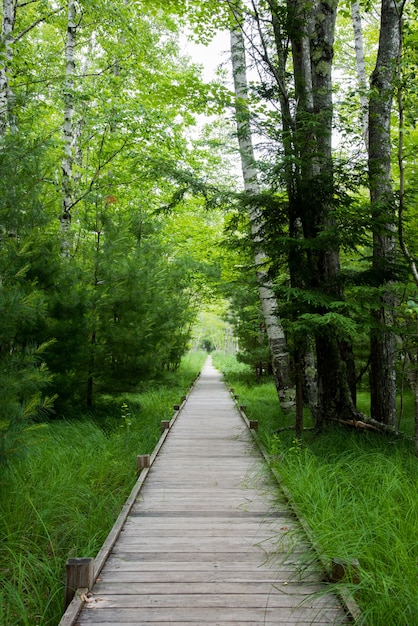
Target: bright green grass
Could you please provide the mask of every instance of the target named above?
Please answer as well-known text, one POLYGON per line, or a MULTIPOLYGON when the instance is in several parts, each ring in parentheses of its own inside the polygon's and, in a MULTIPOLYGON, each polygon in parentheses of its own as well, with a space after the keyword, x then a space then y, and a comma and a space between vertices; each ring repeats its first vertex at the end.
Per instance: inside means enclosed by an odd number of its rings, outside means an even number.
POLYGON ((206 357, 205 353, 192 353, 185 358, 177 375, 171 375, 164 385, 136 394, 104 399, 97 416, 49 423, 33 432, 28 454, 12 463, 0 474, 0 497, 1 505, 0 528, 0 624, 6 626, 54 626, 59 622, 62 612, 65 563, 68 557, 94 557, 101 547, 136 479, 136 455, 151 453, 160 436, 160 420, 172 417, 174 404, 178 403, 199 370, 206 357))
POLYGON ((322 548, 324 557, 359 558, 361 570, 361 582, 355 592, 364 615, 364 623, 385 626, 411 625, 418 624, 417 565, 418 555, 417 527, 418 513, 418 466, 410 443, 399 440, 395 441, 370 433, 349 432, 338 428, 319 437, 312 437, 302 445, 287 446, 276 440, 273 445, 280 452, 280 460, 276 456, 275 465, 322 548))
MULTIPOLYGON (((283 431, 273 433, 287 422, 278 409, 273 386, 270 382, 254 386, 247 369, 241 378, 242 365, 234 368, 233 359, 228 362, 217 356, 214 363, 226 373, 228 381, 240 396, 240 403, 247 405, 247 412, 252 419, 259 419, 259 436, 269 450, 274 465, 312 531, 325 559, 331 559, 335 557, 360 560, 361 582, 353 591, 362 611, 363 618, 360 623, 372 626, 413 626, 418 623, 417 563, 418 559, 418 463, 410 440, 336 427, 316 436, 313 432, 306 432, 303 442, 297 442, 291 432, 283 431)), ((365 393, 360 399, 365 408, 368 400, 365 393)))

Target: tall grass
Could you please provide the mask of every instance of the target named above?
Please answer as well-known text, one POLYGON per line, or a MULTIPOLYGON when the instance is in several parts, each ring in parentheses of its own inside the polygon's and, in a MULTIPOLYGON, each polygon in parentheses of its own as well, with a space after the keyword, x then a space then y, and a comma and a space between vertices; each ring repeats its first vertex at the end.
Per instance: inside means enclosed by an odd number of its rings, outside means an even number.
POLYGON ((323 550, 323 555, 328 558, 338 557, 348 559, 356 558, 360 561, 361 581, 354 591, 363 612, 364 623, 385 626, 412 625, 418 623, 417 565, 418 555, 417 529, 418 509, 417 489, 418 485, 418 468, 410 445, 404 441, 391 441, 377 434, 349 432, 338 428, 316 437, 311 437, 305 442, 290 446, 279 440, 273 443, 280 456, 276 456, 274 463, 282 479, 289 489, 323 550))
POLYGON ((6 626, 53 626, 59 622, 62 610, 65 563, 68 557, 94 557, 101 547, 135 481, 136 455, 151 453, 160 435, 160 421, 171 417, 174 403, 178 402, 198 372, 205 357, 204 353, 194 353, 185 358, 179 371, 161 383, 140 393, 103 399, 98 414, 44 424, 32 433, 32 438, 27 447, 30 452, 20 459, 13 460, 0 476, 0 624, 6 626))
POLYGON ((360 583, 352 588, 362 611, 361 623, 377 626, 413 626, 418 623, 417 569, 418 555, 418 465, 411 442, 405 439, 385 436, 369 432, 348 430, 342 427, 331 428, 320 435, 309 432, 305 434, 303 441, 297 441, 291 432, 276 430, 286 424, 287 418, 280 415, 272 383, 251 384, 248 371, 240 376, 241 367, 234 369, 233 362, 228 363, 217 357, 214 362, 222 369, 240 397, 240 403, 247 405, 247 412, 252 419, 259 419, 259 435, 270 453, 272 463, 290 492, 299 510, 312 530, 324 558, 358 559, 360 563, 360 583))

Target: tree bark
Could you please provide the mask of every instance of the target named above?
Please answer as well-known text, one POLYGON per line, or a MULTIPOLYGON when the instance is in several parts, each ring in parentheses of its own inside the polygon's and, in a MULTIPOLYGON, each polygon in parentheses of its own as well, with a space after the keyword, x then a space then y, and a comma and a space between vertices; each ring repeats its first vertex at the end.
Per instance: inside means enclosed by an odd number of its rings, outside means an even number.
MULTIPOLYGON (((335 300, 343 300, 343 292, 340 286, 340 268, 338 238, 333 217, 334 191, 333 161, 331 147, 333 112, 331 76, 337 0, 318 0, 308 3, 304 0, 287 0, 286 21, 283 17, 283 7, 275 0, 266 0, 271 19, 265 13, 267 7, 252 0, 251 16, 255 20, 260 38, 260 50, 258 55, 277 83, 281 109, 281 118, 286 182, 289 201, 289 232, 292 242, 289 251, 289 264, 292 288, 311 290, 314 302, 316 292, 323 298, 324 294, 335 300), (290 107, 286 85, 289 66, 287 59, 290 39, 293 64, 293 88, 295 92, 294 104, 290 107), (269 43, 274 39, 278 58, 273 62, 269 54, 269 43), (273 31, 262 36, 269 24, 273 31)), ((313 411, 319 429, 326 420, 339 416, 346 420, 359 418, 354 402, 355 396, 353 356, 350 344, 341 338, 332 324, 328 324, 326 330, 316 329, 316 362, 318 377, 318 402, 313 411)), ((311 312, 325 314, 328 309, 318 304, 311 307, 311 312)), ((296 345, 294 355, 301 355, 306 345, 296 345)))
POLYGON ((360 105, 360 110, 363 140, 367 151, 369 138, 368 105, 367 91, 368 89, 366 69, 365 62, 363 37, 361 16, 359 0, 352 0, 351 7, 352 21, 354 37, 354 42, 356 57, 357 73, 357 77, 359 89, 360 105))
MULTIPOLYGON (((262 58, 267 64, 271 74, 278 86, 282 129, 282 141, 284 157, 283 167, 284 171, 288 198, 289 235, 294 240, 303 240, 303 235, 299 209, 299 192, 301 188, 301 171, 297 164, 297 132, 299 123, 298 114, 296 121, 292 112, 287 84, 288 60, 289 53, 288 44, 288 37, 277 0, 268 0, 276 53, 275 64, 271 60, 265 39, 262 33, 262 22, 257 18, 257 25, 262 47, 262 58)), ((308 404, 314 421, 317 417, 318 395, 316 370, 311 338, 305 337, 301 340, 294 338, 293 358, 296 383, 296 430, 303 430, 303 420, 300 394, 298 385, 302 376, 303 397, 308 404)), ((310 63, 304 62, 310 55, 305 53, 309 48, 309 38, 303 34, 300 44, 294 55, 294 70, 295 82, 297 79, 300 92, 305 94, 304 106, 312 111, 313 107, 312 90, 312 79, 310 63)), ((288 257, 291 287, 304 289, 304 262, 296 247, 292 245, 288 257)), ((288 25, 295 17, 295 22, 300 20, 304 23, 304 15, 298 13, 294 16, 289 16, 288 25)), ((306 134, 303 141, 309 141, 306 134)))
POLYGON ((63 127, 64 153, 62 161, 62 209, 60 218, 61 228, 61 240, 62 252, 65 257, 69 254, 70 240, 70 235, 71 211, 73 204, 73 188, 72 181, 75 141, 74 112, 74 81, 76 65, 75 62, 75 51, 77 28, 76 19, 77 15, 76 0, 69 0, 68 6, 67 23, 67 30, 65 50, 66 73, 64 93, 64 116, 63 127))
POLYGON ((372 215, 374 220, 373 243, 373 269, 376 281, 383 289, 378 309, 373 313, 374 325, 371 335, 371 370, 370 374, 371 394, 371 417, 379 422, 395 427, 396 423, 396 381, 395 358, 394 311, 396 304, 395 293, 390 284, 394 281, 396 256, 396 218, 391 176, 391 153, 390 122, 397 69, 397 62, 400 52, 400 22, 403 4, 394 0, 382 0, 379 44, 376 65, 371 78, 371 86, 369 104, 369 180, 372 215))
MULTIPOLYGON (((276 298, 267 272, 264 268, 267 259, 262 249, 262 237, 263 217, 259 208, 249 205, 249 219, 252 237, 256 248, 255 257, 255 263, 260 301, 264 317, 269 345, 272 356, 273 371, 279 398, 283 398, 284 392, 289 386, 290 380, 289 361, 285 334, 278 315, 276 298)), ((248 87, 246 73, 246 61, 244 39, 239 25, 231 30, 231 49, 234 83, 236 99, 236 120, 243 178, 245 190, 249 197, 256 196, 260 193, 255 164, 254 152, 252 141, 248 105, 248 87)))
POLYGON ((16 18, 17 0, 3 0, 2 28, 1 41, 4 47, 3 58, 0 65, 0 137, 4 136, 8 128, 13 130, 15 126, 13 111, 14 96, 10 86, 9 77, 13 55, 13 34, 16 18))
MULTIPOLYGON (((337 238, 330 235, 326 243, 321 244, 319 239, 325 231, 331 233, 335 227, 332 215, 334 191, 334 182, 332 152, 332 127, 333 113, 332 90, 332 67, 337 1, 325 2, 318 0, 309 4, 302 0, 288 0, 288 26, 292 49, 297 107, 295 134, 295 155, 299 168, 299 185, 294 202, 298 217, 301 222, 305 241, 311 241, 313 245, 306 248, 304 264, 306 269, 304 280, 306 288, 325 294, 337 300, 343 300, 343 293, 339 284, 340 264, 337 238)), ((315 339, 318 383, 318 398, 317 427, 321 428, 325 422, 337 417, 344 420, 357 419, 360 415, 354 406, 352 378, 353 357, 347 342, 341 341, 331 324, 324 330, 317 330, 315 339)), ((325 309, 317 306, 316 313, 326 313, 325 309)))

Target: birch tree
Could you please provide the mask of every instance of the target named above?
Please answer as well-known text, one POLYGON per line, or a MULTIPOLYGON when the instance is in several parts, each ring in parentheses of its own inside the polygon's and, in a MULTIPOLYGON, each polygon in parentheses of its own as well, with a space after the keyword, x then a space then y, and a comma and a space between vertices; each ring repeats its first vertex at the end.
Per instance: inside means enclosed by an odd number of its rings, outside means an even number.
POLYGON ((369 136, 368 111, 368 99, 367 95, 368 85, 365 63, 364 45, 360 7, 359 0, 352 0, 351 5, 351 10, 356 60, 358 87, 359 85, 360 107, 360 114, 363 134, 363 138, 366 149, 368 149, 369 136))
MULTIPOLYGON (((281 167, 285 174, 288 197, 289 232, 293 241, 289 249, 289 261, 293 292, 298 299, 303 292, 301 300, 295 302, 295 309, 306 313, 295 318, 294 329, 315 335, 318 384, 318 402, 317 423, 319 427, 328 420, 337 418, 349 421, 361 417, 355 406, 355 377, 353 353, 346 329, 350 324, 348 319, 335 313, 338 308, 344 309, 344 295, 340 279, 339 237, 335 220, 335 187, 331 137, 333 121, 332 72, 337 1, 307 3, 302 0, 288 1, 285 18, 282 6, 274 0, 266 4, 252 0, 248 14, 257 24, 261 42, 261 52, 257 55, 263 67, 274 79, 277 87, 274 93, 283 102, 280 121, 284 155, 281 167), (290 64, 285 55, 290 40, 293 79, 287 84, 290 64), (275 42, 277 55, 273 60, 269 47, 275 42), (294 100, 290 100, 289 95, 294 89, 294 100)), ((255 58, 257 44, 250 40, 255 58)))
POLYGON ((1 35, 1 40, 3 49, 0 64, 0 136, 4 135, 10 123, 13 109, 13 93, 10 84, 10 74, 13 57, 13 34, 16 18, 17 0, 3 0, 2 28, 1 35))
MULTIPOLYGON (((306 284, 309 289, 319 289, 330 298, 343 301, 343 294, 339 283, 340 265, 338 239, 335 235, 335 224, 333 216, 334 198, 334 187, 332 149, 332 124, 333 120, 332 77, 333 48, 337 5, 336 1, 326 3, 316 2, 309 5, 302 1, 288 2, 289 30, 292 47, 296 93, 298 103, 296 141, 297 150, 296 157, 300 161, 299 214, 305 239, 315 244, 307 249, 308 279, 306 284), (325 234, 325 242, 320 244, 321 239, 325 234)), ((341 419, 349 420, 359 416, 353 401, 352 357, 349 343, 341 337, 341 332, 330 318, 330 323, 316 329, 315 334, 319 400, 318 425, 337 416, 341 419)), ((326 308, 317 305, 315 313, 327 318, 328 314, 326 308)))
POLYGON ((63 98, 64 106, 63 134, 64 146, 64 152, 62 162, 62 208, 60 220, 61 224, 61 233, 63 254, 68 254, 69 238, 69 234, 71 219, 71 211, 73 204, 73 187, 72 183, 74 154, 75 146, 74 103, 74 93, 75 85, 74 81, 76 68, 75 53, 77 26, 76 20, 77 16, 77 9, 76 0, 68 0, 67 24, 67 28, 65 48, 65 81, 63 98))
MULTIPOLYGON (((279 398, 283 398, 285 389, 289 386, 290 377, 288 353, 284 331, 278 315, 277 303, 272 284, 265 268, 267 261, 266 255, 263 249, 263 239, 262 235, 263 217, 260 208, 250 202, 248 212, 251 233, 256 249, 254 257, 257 279, 260 302, 264 317, 269 346, 271 351, 274 377, 279 398)), ((246 72, 246 62, 244 41, 241 29, 238 25, 230 30, 231 46, 231 53, 236 101, 236 121, 241 163, 245 192, 250 197, 256 197, 261 193, 257 177, 257 171, 252 140, 248 103, 248 90, 246 72)))

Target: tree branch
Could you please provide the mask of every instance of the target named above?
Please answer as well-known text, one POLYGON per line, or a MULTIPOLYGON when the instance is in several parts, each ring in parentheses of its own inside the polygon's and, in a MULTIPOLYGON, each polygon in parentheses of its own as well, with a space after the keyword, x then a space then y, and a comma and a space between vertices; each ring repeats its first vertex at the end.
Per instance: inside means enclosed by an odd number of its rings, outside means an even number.
MULTIPOLYGON (((104 161, 98 164, 98 166, 85 192, 81 194, 78 198, 73 201, 69 207, 70 210, 80 202, 91 193, 100 172, 119 154, 123 151, 128 143, 128 139, 126 139, 120 147, 114 152, 104 161)), ((106 133, 104 133, 102 138, 101 145, 101 150, 104 143, 106 133)))
POLYGON ((40 1, 38 0, 29 0, 26 2, 18 3, 16 6, 16 8, 23 8, 28 5, 38 2, 40 1))
POLYGON ((14 44, 24 37, 26 34, 38 26, 38 25, 57 13, 63 10, 64 7, 60 7, 51 13, 46 16, 39 19, 26 28, 10 41, 14 44))

